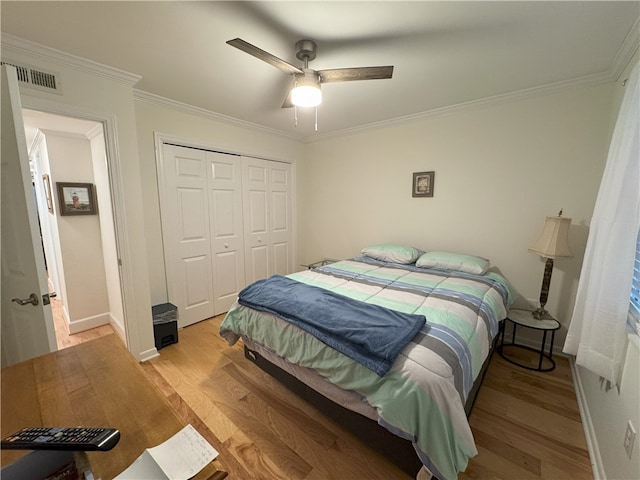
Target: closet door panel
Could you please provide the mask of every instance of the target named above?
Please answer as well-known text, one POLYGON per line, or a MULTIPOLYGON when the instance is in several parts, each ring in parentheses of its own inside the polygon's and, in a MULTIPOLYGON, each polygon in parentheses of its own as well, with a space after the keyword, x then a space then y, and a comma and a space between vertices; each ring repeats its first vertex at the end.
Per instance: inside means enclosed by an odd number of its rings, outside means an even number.
POLYGON ((209 287, 211 282, 209 278, 210 266, 208 256, 193 256, 182 259, 181 269, 178 275, 179 281, 183 285, 184 291, 184 310, 191 311, 203 305, 209 303, 209 287))
POLYGON ((253 190, 248 193, 248 209, 246 222, 248 226, 248 234, 255 236, 268 234, 268 228, 267 191, 253 190))
POLYGON ((234 252, 215 254, 214 260, 217 268, 213 271, 216 297, 216 307, 215 316, 227 312, 235 301, 244 283, 244 269, 240 272, 241 276, 238 275, 240 265, 244 266, 243 256, 241 252, 234 251, 234 252))
POLYGON ((214 280, 215 308, 216 315, 226 312, 234 303, 240 290, 245 286, 245 275, 242 194, 242 176, 241 160, 238 156, 209 152, 207 156, 209 162, 211 176, 210 180, 211 244, 213 259, 212 267, 214 280))
MULTIPOLYGON (((181 292, 178 297, 183 299, 183 310, 189 317, 194 310, 207 309, 210 299, 211 281, 208 276, 210 258, 205 247, 208 242, 208 233, 206 229, 206 224, 203 220, 206 210, 206 198, 201 188, 178 188, 176 192, 179 221, 176 235, 178 246, 179 257, 177 290, 181 292)), ((173 298, 173 294, 169 296, 173 298)))
POLYGON ((289 264, 290 254, 289 245, 288 241, 283 243, 276 243, 272 244, 272 248, 273 254, 272 253, 273 262, 274 274, 285 275, 290 273, 289 264))
POLYGON ((176 193, 178 214, 180 218, 179 225, 180 229, 178 233, 178 241, 186 248, 192 247, 198 249, 202 248, 202 242, 207 241, 206 222, 202 223, 206 210, 206 198, 205 193, 202 188, 190 188, 178 187, 176 193))
POLYGON ((269 260, 270 256, 268 250, 270 249, 265 245, 261 246, 259 245, 248 250, 248 254, 249 258, 246 259, 247 263, 247 284, 254 282, 254 281, 266 278, 270 275, 269 264, 269 260))
POLYGON ((272 272, 284 275, 293 272, 292 243, 293 234, 292 236, 291 173, 291 165, 277 162, 271 162, 270 175, 270 196, 271 228, 270 237, 273 254, 272 272))
POLYGON ((243 187, 243 207, 245 242, 246 280, 247 284, 266 277, 271 274, 270 264, 271 260, 270 242, 270 228, 268 188, 268 172, 269 162, 251 158, 243 158, 242 163, 243 187))
POLYGON ((168 301, 176 305, 179 310, 179 326, 183 327, 212 316, 214 311, 213 292, 213 282, 210 274, 211 262, 209 216, 209 202, 207 188, 207 164, 205 152, 169 145, 163 145, 163 192, 161 204, 167 278, 168 301))

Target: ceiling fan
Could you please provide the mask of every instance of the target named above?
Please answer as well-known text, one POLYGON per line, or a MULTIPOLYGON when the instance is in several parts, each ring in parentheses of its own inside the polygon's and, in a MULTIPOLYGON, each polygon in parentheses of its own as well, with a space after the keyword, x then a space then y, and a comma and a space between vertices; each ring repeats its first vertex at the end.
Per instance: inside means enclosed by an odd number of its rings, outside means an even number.
POLYGON ((317 45, 313 40, 305 39, 299 40, 295 45, 296 57, 305 63, 301 69, 237 37, 225 42, 269 64, 294 77, 294 87, 289 93, 281 108, 296 107, 316 107, 321 103, 322 97, 320 85, 326 83, 361 80, 388 79, 392 77, 394 66, 359 67, 318 70, 309 69, 308 62, 316 58, 317 45))

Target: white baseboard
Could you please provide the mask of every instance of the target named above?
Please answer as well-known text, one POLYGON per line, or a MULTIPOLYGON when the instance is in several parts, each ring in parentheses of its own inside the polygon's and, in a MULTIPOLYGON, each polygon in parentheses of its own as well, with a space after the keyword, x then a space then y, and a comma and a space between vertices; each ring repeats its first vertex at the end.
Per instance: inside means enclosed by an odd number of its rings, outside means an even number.
POLYGON ((101 314, 77 320, 68 321, 69 334, 73 334, 88 330, 97 327, 111 323, 111 316, 109 312, 106 312, 101 314))
POLYGON ((156 357, 160 356, 156 348, 155 347, 153 348, 148 350, 140 353, 140 362, 144 362, 156 357))
POLYGON ((593 472, 594 480, 606 480, 606 476, 593 424, 586 399, 579 371, 576 365, 574 356, 566 355, 569 359, 575 391, 589 454, 593 472))
POLYGON ((126 346, 126 333, 123 327, 115 318, 111 317, 111 319, 110 323, 115 332, 123 342, 126 346))
MULTIPOLYGON (((115 332, 123 342, 127 346, 127 339, 125 330, 121 323, 115 318, 111 316, 111 325, 115 332)), ((142 352, 138 357, 140 362, 146 361, 159 356, 160 355, 155 347, 142 352)))

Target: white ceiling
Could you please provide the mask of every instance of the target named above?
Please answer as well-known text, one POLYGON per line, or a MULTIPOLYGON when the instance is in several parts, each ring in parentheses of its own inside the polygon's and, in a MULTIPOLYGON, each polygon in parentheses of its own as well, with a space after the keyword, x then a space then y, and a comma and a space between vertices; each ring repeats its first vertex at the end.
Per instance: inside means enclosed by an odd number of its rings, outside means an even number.
POLYGON ((49 130, 76 134, 88 137, 91 132, 100 125, 99 123, 70 117, 65 117, 38 111, 23 109, 22 114, 25 128, 26 144, 30 148, 39 130, 49 130))
POLYGON ((142 76, 136 89, 300 137, 314 136, 311 111, 299 111, 298 128, 294 127, 293 109, 281 109, 291 79, 280 70, 224 43, 237 36, 295 65, 302 65, 295 57, 294 42, 308 37, 318 42, 318 56, 309 66, 315 69, 386 65, 395 65, 393 79, 323 84, 323 104, 318 108, 319 135, 351 129, 491 97, 594 76, 613 79, 629 51, 629 34, 636 45, 640 2, 634 1, 483 2, 430 1, 318 2, 210 2, 206 1, 120 2, 1 2, 1 31, 142 76))

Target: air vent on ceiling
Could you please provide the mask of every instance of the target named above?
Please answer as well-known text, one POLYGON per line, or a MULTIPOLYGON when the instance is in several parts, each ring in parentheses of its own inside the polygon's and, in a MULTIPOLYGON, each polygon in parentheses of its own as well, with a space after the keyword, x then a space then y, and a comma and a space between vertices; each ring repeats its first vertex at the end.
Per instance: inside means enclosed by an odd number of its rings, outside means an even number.
POLYGON ((28 66, 2 61, 2 65, 7 64, 16 67, 18 80, 22 84, 29 87, 55 93, 61 93, 56 74, 47 72, 28 66))

